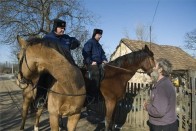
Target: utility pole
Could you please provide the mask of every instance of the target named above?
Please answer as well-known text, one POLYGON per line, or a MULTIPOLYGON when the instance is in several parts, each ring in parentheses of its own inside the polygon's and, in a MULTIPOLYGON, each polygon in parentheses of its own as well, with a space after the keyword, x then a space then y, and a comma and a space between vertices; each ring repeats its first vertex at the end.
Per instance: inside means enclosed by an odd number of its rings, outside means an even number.
POLYGON ((151 25, 150 27, 150 50, 151 48, 151 25))

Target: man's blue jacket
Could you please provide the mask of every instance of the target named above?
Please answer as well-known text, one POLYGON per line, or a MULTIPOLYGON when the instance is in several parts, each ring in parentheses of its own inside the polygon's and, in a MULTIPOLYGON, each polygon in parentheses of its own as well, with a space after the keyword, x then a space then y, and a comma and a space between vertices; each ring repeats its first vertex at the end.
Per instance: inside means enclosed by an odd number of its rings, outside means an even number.
POLYGON ((69 51, 74 49, 78 47, 80 44, 80 42, 74 37, 70 37, 70 36, 65 34, 61 36, 56 35, 53 30, 52 32, 51 32, 44 36, 44 39, 46 39, 52 42, 54 42, 60 44, 61 46, 69 51))
POLYGON ((104 50, 103 50, 101 45, 100 44, 96 39, 92 38, 90 39, 86 42, 82 51, 82 54, 84 58, 84 64, 89 65, 94 61, 98 63, 96 64, 101 64, 104 60, 107 61, 107 58, 106 58, 104 50))

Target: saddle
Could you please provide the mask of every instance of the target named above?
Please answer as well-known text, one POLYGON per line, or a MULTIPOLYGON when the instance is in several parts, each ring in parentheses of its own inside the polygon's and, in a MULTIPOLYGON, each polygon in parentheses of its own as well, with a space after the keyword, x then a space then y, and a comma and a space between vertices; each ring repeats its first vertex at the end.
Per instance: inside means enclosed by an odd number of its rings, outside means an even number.
POLYGON ((99 77, 99 82, 101 82, 104 78, 105 71, 104 66, 103 64, 99 65, 92 65, 87 67, 87 72, 86 70, 85 77, 90 80, 91 80, 95 77, 99 77))

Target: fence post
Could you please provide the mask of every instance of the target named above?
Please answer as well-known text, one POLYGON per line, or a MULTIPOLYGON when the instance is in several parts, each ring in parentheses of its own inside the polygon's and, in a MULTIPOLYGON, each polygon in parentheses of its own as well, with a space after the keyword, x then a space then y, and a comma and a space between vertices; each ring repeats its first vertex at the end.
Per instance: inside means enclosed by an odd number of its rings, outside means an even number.
MULTIPOLYGON (((182 127, 183 129, 182 124, 183 121, 182 116, 182 112, 183 114, 182 109, 182 98, 181 100, 180 98, 179 103, 179 109, 180 107, 179 116, 179 131, 182 131, 182 127)), ((182 96, 183 92, 182 94, 182 88, 179 88, 179 94, 181 99, 182 96)))
POLYGON ((192 91, 192 120, 193 118, 192 125, 192 130, 195 131, 196 131, 196 78, 193 78, 192 83, 193 88, 192 91))
MULTIPOLYGON (((149 90, 146 90, 144 96, 145 94, 145 100, 146 102, 149 101, 150 94, 148 92, 150 91, 150 87, 149 90)), ((144 115, 145 117, 145 121, 144 126, 146 129, 147 125, 147 123, 146 125, 148 118, 148 114, 146 110, 144 115)), ((146 83, 145 88, 148 87, 148 83, 147 85, 146 83)))
POLYGON ((189 95, 184 95, 185 103, 184 101, 185 106, 184 104, 185 108, 184 106, 185 110, 185 120, 184 118, 185 124, 185 130, 188 131, 189 129, 189 120, 190 116, 189 118, 190 108, 189 104, 190 102, 189 95))
MULTIPOLYGON (((143 91, 140 92, 141 98, 141 105, 140 103, 141 111, 141 126, 143 129, 144 125, 144 112, 143 105, 144 101, 142 100, 144 100, 144 96, 142 95, 144 95, 143 91)), ((143 87, 143 84, 140 83, 140 87, 141 85, 140 89, 144 88, 143 87)))
POLYGON ((191 96, 191 118, 192 122, 191 120, 192 128, 191 126, 192 130, 193 131, 195 131, 196 129, 196 110, 195 112, 196 106, 196 71, 191 71, 190 69, 189 74, 190 78, 190 82, 191 96))

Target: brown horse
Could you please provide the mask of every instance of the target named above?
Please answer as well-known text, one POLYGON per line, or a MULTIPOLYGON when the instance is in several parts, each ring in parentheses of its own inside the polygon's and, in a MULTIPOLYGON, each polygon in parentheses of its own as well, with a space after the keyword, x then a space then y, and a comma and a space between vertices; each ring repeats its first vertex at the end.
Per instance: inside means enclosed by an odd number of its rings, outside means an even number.
POLYGON ((141 69, 148 74, 152 72, 153 68, 155 65, 153 54, 153 52, 149 50, 148 46, 144 45, 146 47, 141 50, 133 52, 123 56, 117 58, 116 60, 112 61, 105 65, 104 70, 105 68, 105 76, 103 80, 101 81, 100 85, 100 89, 105 101, 106 108, 105 125, 105 130, 107 131, 112 125, 112 121, 111 123, 113 113, 116 105, 118 101, 122 99, 124 96, 126 91, 126 87, 128 80, 130 80, 137 71, 139 69, 141 69))
POLYGON ((48 93, 48 107, 49 115, 51 130, 55 131, 59 131, 59 116, 65 115, 68 116, 68 120, 67 127, 69 131, 74 131, 80 117, 80 113, 84 103, 86 95, 85 85, 83 77, 81 72, 79 68, 71 63, 68 59, 66 59, 59 53, 55 50, 44 45, 44 41, 41 39, 34 39, 28 42, 18 36, 17 38, 20 45, 21 49, 18 55, 20 70, 20 74, 21 80, 30 81, 34 86, 38 80, 40 75, 45 72, 49 73, 53 76, 56 81, 51 87, 48 93))

